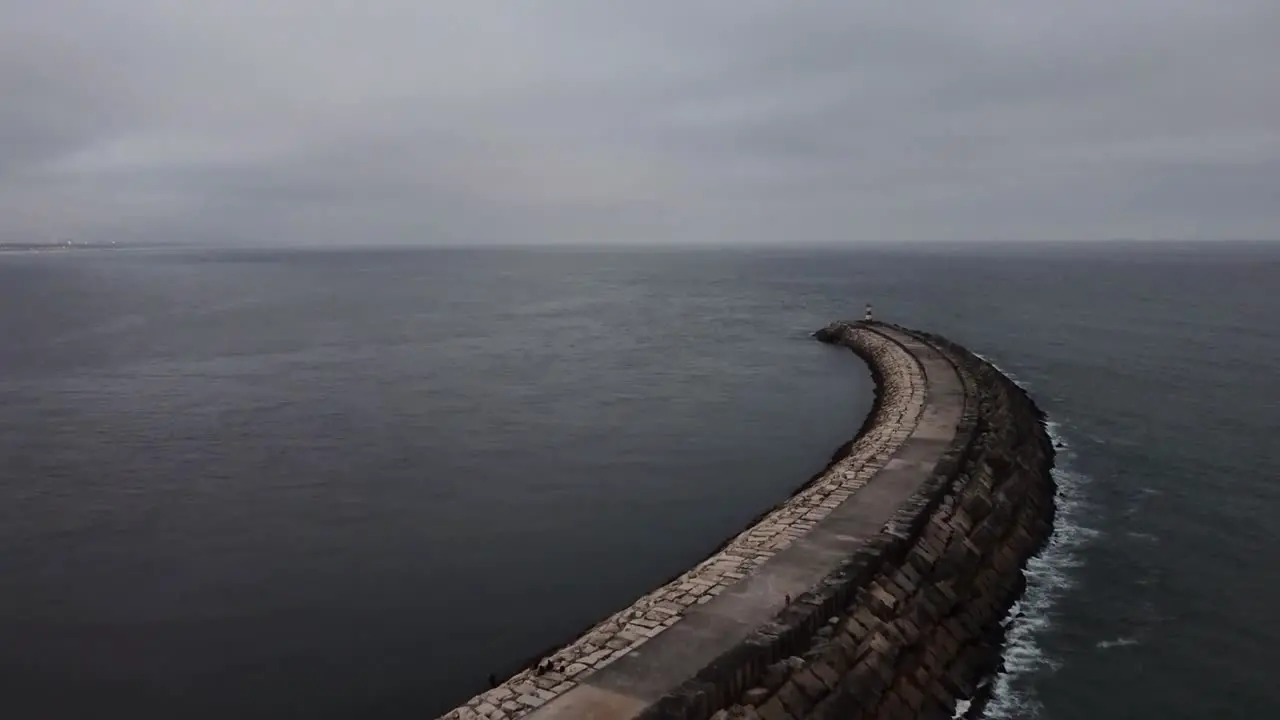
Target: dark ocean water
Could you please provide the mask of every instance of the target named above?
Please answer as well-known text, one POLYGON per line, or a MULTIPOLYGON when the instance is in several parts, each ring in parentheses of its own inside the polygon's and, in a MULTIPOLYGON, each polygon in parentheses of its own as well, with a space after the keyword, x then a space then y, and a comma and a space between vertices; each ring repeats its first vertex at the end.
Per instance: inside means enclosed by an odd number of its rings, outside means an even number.
POLYGON ((1273 433, 1280 431, 1280 246, 1200 246, 1084 250, 822 251, 429 250, 409 251, 163 250, 0 255, 0 717, 429 717, 481 689, 489 672, 504 673, 681 571, 804 481, 860 425, 872 398, 868 372, 851 354, 808 340, 809 331, 874 301, 882 318, 947 334, 989 358, 1029 387, 1067 446, 1059 457, 1063 510, 1054 543, 1036 565, 991 716, 1058 718, 1280 717, 1280 619, 1280 459, 1273 433))

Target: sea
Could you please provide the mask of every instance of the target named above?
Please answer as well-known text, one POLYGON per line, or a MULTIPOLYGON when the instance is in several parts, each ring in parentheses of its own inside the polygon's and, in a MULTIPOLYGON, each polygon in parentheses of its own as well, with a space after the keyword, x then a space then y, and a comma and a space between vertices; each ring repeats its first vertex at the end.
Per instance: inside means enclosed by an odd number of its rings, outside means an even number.
POLYGON ((1008 642, 988 718, 1280 718, 1280 244, 1213 243, 993 244, 833 248, 152 248, 0 253, 0 718, 432 718, 687 568, 806 481, 861 424, 874 397, 868 370, 851 352, 818 344, 808 334, 835 319, 859 319, 870 302, 877 318, 944 334, 984 356, 1022 384, 1045 411, 1057 442, 1058 513, 1052 542, 1028 567, 1028 589, 1008 622, 1008 642))

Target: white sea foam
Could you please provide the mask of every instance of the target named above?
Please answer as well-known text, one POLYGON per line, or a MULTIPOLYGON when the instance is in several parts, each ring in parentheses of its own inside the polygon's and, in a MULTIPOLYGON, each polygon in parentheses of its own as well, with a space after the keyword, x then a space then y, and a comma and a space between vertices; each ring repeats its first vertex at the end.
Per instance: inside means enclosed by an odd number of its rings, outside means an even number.
MULTIPOLYGON (((1072 570, 1081 564, 1080 548, 1098 533, 1085 525, 1085 491, 1090 479, 1071 468, 1072 452, 1062 436, 1061 426, 1053 421, 1046 421, 1046 429, 1051 441, 1057 448, 1053 477, 1057 486, 1056 508, 1053 532, 1046 546, 1025 567, 1026 589, 1022 597, 1011 609, 1003 622, 1006 632, 1002 669, 995 677, 991 698, 984 710, 984 716, 993 720, 1041 717, 1042 706, 1025 680, 1037 673, 1055 671, 1059 664, 1044 652, 1037 640, 1052 623, 1051 610, 1058 597, 1074 583, 1072 570)), ((990 363, 1025 390, 1031 387, 986 358, 981 358, 990 363)))
POLYGON ((1117 647, 1123 647, 1136 645, 1140 643, 1136 638, 1122 637, 1114 640, 1106 640, 1096 643, 1095 647, 1102 649, 1107 649, 1117 647))

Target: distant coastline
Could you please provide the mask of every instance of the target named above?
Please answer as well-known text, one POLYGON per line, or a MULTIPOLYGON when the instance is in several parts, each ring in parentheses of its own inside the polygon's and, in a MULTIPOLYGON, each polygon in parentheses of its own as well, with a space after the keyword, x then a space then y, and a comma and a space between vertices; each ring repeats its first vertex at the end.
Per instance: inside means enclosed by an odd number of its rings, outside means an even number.
POLYGON ((68 241, 61 242, 0 242, 0 252, 57 252, 91 250, 113 250, 128 247, 115 242, 107 243, 92 243, 68 241))

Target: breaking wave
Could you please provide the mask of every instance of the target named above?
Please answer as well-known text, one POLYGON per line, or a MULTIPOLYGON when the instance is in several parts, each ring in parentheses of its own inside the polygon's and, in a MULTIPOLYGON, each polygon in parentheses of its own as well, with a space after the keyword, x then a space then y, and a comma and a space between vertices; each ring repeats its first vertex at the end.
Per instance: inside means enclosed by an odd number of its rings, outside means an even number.
MULTIPOLYGON (((1074 569, 1081 564, 1080 549, 1098 533, 1085 524, 1086 510, 1085 491, 1091 480, 1072 468, 1073 452, 1064 437, 1059 423, 1050 420, 1046 422, 1047 432, 1056 449, 1055 467, 1052 473, 1057 489, 1053 532, 1045 547, 1029 561, 1024 571, 1027 586, 1023 595, 1011 608, 1003 622, 1006 634, 1001 669, 994 678, 991 697, 982 714, 991 720, 1006 720, 1040 716, 1042 707, 1028 681, 1038 673, 1055 671, 1059 664, 1040 647, 1039 638, 1053 625, 1052 609, 1057 599, 1074 585, 1074 569)), ((1025 390, 1030 387, 1014 375, 990 363, 1025 390)))

